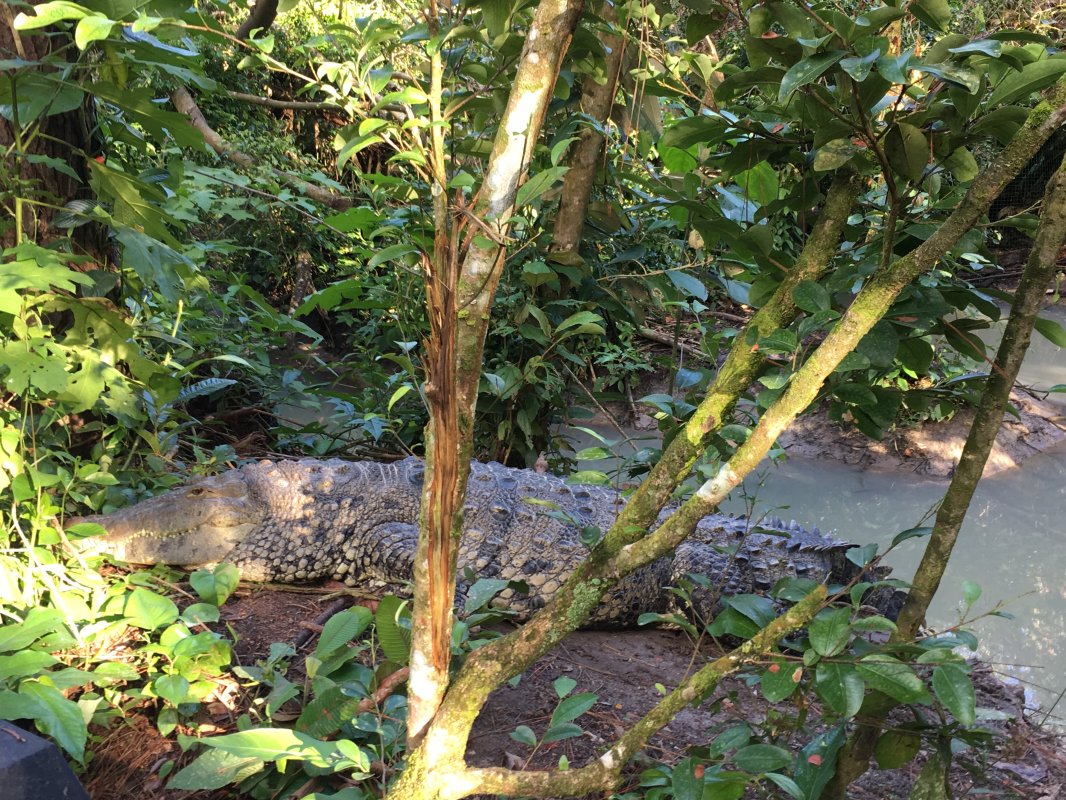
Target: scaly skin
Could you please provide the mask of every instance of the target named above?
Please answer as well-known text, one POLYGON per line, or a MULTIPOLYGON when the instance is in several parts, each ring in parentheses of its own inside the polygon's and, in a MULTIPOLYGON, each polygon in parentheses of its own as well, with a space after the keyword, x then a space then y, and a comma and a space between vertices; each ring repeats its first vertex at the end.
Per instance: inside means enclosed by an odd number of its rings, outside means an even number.
MULTIPOLYGON (((109 515, 78 520, 102 524, 109 534, 85 542, 86 549, 135 563, 166 563, 189 566, 224 560, 239 566, 243 578, 254 581, 301 582, 330 578, 367 589, 401 591, 411 579, 416 540, 423 464, 411 458, 392 464, 333 460, 263 461, 207 478, 109 515)), ((523 620, 544 604, 589 551, 579 538, 581 527, 609 528, 625 498, 610 488, 569 484, 560 478, 493 464, 474 463, 466 500, 464 533, 459 554, 459 575, 468 567, 476 576, 527 582, 528 595, 507 588, 496 600, 523 620)), ((709 576, 713 588, 695 591, 695 612, 709 620, 722 594, 765 593, 781 578, 796 576, 847 583, 859 570, 843 557, 851 544, 777 520, 753 528, 747 519, 713 514, 705 518, 672 559, 661 559, 629 575, 606 597, 594 624, 632 625, 641 613, 674 611, 675 597, 663 587, 674 586, 689 572, 709 576)))

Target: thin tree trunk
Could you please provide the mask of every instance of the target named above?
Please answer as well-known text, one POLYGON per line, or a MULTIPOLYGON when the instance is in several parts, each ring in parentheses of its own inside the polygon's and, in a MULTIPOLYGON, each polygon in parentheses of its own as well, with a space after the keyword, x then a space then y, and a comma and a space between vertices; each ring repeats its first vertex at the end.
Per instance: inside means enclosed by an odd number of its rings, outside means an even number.
MULTIPOLYGON (((412 651, 408 723, 410 740, 417 742, 434 716, 447 687, 457 548, 462 526, 462 510, 473 447, 474 416, 486 332, 506 253, 506 242, 518 187, 526 174, 563 57, 583 8, 583 0, 541 0, 527 34, 508 104, 501 119, 480 192, 473 209, 460 209, 461 217, 449 223, 443 171, 443 138, 430 146, 439 149, 432 184, 436 230, 433 262, 427 266, 430 337, 427 347, 427 395, 430 417, 426 433, 427 456, 419 541, 415 559, 412 651)), ((443 768, 440 760, 449 749, 430 737, 420 747, 430 770, 443 768)), ((434 119, 439 120, 439 67, 431 67, 436 92, 434 119)))
POLYGON ((257 0, 248 17, 235 33, 236 37, 242 40, 246 40, 254 30, 260 30, 261 34, 272 26, 278 11, 278 0, 257 0))
MULTIPOLYGON (((599 129, 587 124, 582 130, 570 154, 569 169, 564 178, 560 201, 555 221, 551 251, 560 263, 581 263, 579 248, 592 190, 597 172, 605 152, 606 137, 599 129)), ((586 76, 582 83, 581 112, 602 127, 610 117, 614 104, 625 42, 624 31, 616 35, 604 35, 601 40, 607 52, 604 67, 606 81, 600 84, 591 76, 586 76)), ((604 1, 601 11, 602 18, 613 26, 618 25, 618 13, 613 3, 604 1)))
MULTIPOLYGON (((902 643, 913 641, 925 619, 930 604, 942 580, 966 514, 1002 424, 1010 393, 1029 345, 1035 320, 1043 304, 1045 290, 1054 276, 1059 254, 1066 240, 1066 167, 1065 163, 1047 184, 1041 218, 1034 245, 1015 294, 1007 324, 958 465, 937 513, 933 529, 898 621, 898 628, 891 640, 902 643)), ((866 714, 862 726, 855 732, 841 752, 834 781, 827 790, 827 796, 844 800, 848 785, 869 769, 869 760, 882 730, 880 724, 896 704, 888 698, 866 714)))

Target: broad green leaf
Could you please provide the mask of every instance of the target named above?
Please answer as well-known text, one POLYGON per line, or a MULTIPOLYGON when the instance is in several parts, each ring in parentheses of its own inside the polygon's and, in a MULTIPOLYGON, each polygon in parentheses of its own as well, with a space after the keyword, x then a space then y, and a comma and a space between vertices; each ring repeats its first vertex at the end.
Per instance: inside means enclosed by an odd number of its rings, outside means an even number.
POLYGON ((403 664, 407 663, 410 653, 410 614, 406 602, 392 595, 388 595, 380 600, 375 617, 376 632, 381 649, 389 660, 403 664))
POLYGON ((30 610, 22 622, 7 624, 0 628, 0 653, 22 650, 28 647, 41 638, 63 626, 62 616, 57 610, 36 608, 30 610))
POLYGON ((178 618, 179 614, 176 604, 168 598, 145 588, 135 588, 127 598, 124 609, 124 614, 130 625, 148 630, 154 630, 174 622, 178 618))
POLYGON ((927 73, 940 78, 951 84, 955 84, 971 94, 975 94, 981 89, 981 82, 979 73, 967 67, 953 64, 936 64, 932 65, 913 65, 917 71, 927 73))
POLYGON ((948 768, 950 760, 950 750, 938 749, 927 760, 910 794, 910 800, 951 800, 952 795, 948 787, 948 768))
POLYGON ((686 295, 694 297, 702 301, 706 301, 708 297, 708 291, 704 283, 689 272, 678 270, 668 270, 666 273, 667 277, 676 288, 686 295))
POLYGON ((929 161, 930 151, 928 142, 923 132, 915 126, 903 122, 893 125, 885 138, 885 148, 887 157, 893 169, 910 180, 917 180, 921 178, 929 161))
POLYGON ((939 665, 933 670, 932 685, 936 697, 952 714, 961 725, 968 727, 974 725, 976 718, 976 699, 972 680, 964 665, 945 663, 939 665))
POLYGON ((854 144, 850 138, 840 138, 829 141, 817 150, 814 161, 813 166, 816 171, 829 171, 837 169, 849 161, 853 156, 864 148, 854 144))
POLYGON ((152 690, 160 697, 176 706, 188 701, 190 683, 186 678, 180 675, 165 675, 157 678, 152 682, 152 690))
POLYGON ((1058 347, 1066 347, 1066 331, 1061 324, 1049 319, 1038 317, 1034 322, 1035 329, 1042 335, 1058 347))
POLYGON ((91 15, 80 19, 75 29, 75 45, 83 51, 92 42, 108 38, 115 23, 111 20, 103 16, 91 15))
POLYGON ((222 563, 209 570, 197 570, 190 575, 190 583, 201 599, 216 606, 221 606, 237 587, 239 580, 239 570, 231 564, 222 563))
POLYGON ((814 313, 828 309, 831 303, 829 292, 821 285, 814 281, 807 280, 799 283, 794 287, 792 295, 796 306, 802 310, 810 313, 814 313))
POLYGON ((253 758, 264 761, 290 760, 305 761, 316 767, 329 767, 346 757, 341 755, 334 742, 322 741, 303 733, 286 728, 255 728, 246 731, 195 740, 204 746, 221 750, 242 758, 253 758))
POLYGON ((509 735, 512 739, 530 747, 535 747, 537 743, 537 739, 535 734, 531 728, 525 725, 520 725, 513 731, 509 735))
POLYGON ((521 208, 538 198, 554 186, 565 174, 569 170, 569 166, 556 166, 541 171, 535 174, 520 187, 516 195, 515 208, 521 208))
POLYGON ((33 17, 21 12, 14 18, 14 29, 19 30, 27 30, 45 27, 64 20, 80 19, 92 13, 87 9, 74 3, 63 0, 38 4, 33 7, 34 13, 33 17))
POLYGON ((776 618, 776 613, 773 603, 769 598, 760 595, 742 594, 723 599, 723 603, 744 616, 761 628, 768 624, 776 618))
POLYGON ((178 790, 212 790, 219 789, 230 784, 239 782, 262 770, 265 761, 251 756, 238 756, 222 750, 209 750, 178 772, 167 784, 167 789, 178 790))
POLYGON ((552 715, 548 727, 553 727, 560 723, 572 721, 587 712, 598 700, 597 695, 592 693, 581 693, 564 698, 558 705, 552 715))
POLYGON ((947 0, 914 0, 909 4, 909 9, 914 16, 931 27, 939 31, 946 31, 951 21, 951 11, 947 0))
POLYGON ((961 584, 965 603, 968 607, 973 605, 980 597, 982 593, 980 585, 973 581, 969 580, 963 580, 961 584))
POLYGON ((59 663, 58 659, 48 653, 31 650, 24 650, 13 655, 5 656, 0 656, 0 680, 14 681, 21 678, 38 674, 53 665, 59 663))
POLYGON ((697 778, 697 767, 701 766, 693 758, 687 758, 675 765, 671 775, 673 794, 675 800, 702 800, 705 787, 703 776, 697 778))
POLYGON ((796 689, 802 676, 803 668, 797 663, 777 658, 761 673, 760 686, 763 694, 767 701, 773 703, 778 703, 790 696, 796 689))
POLYGON ((369 625, 373 618, 372 614, 366 607, 358 606, 338 613, 328 620, 324 626, 315 650, 316 657, 323 659, 329 654, 345 646, 351 641, 360 635, 369 625))
POLYGON ((864 698, 865 684, 854 665, 840 662, 820 661, 815 668, 815 690, 830 709, 846 719, 850 719, 857 714, 864 698))
POLYGON ((542 742, 546 744, 549 743, 577 737, 582 735, 583 731, 581 727, 573 723, 568 722, 564 722, 550 725, 542 738, 542 742))
POLYGON ((914 703, 927 699, 928 695, 923 682, 910 666, 888 655, 875 654, 865 657, 858 662, 857 667, 860 674, 871 688, 886 694, 902 703, 914 703))
POLYGON ((764 161, 736 176, 735 181, 745 193, 748 198, 761 206, 765 206, 777 199, 780 191, 780 183, 776 172, 770 164, 764 161))
POLYGON ((958 181, 963 182, 967 182, 973 180, 979 173, 979 167, 975 157, 967 148, 958 148, 946 159, 944 163, 947 168, 958 181))
POLYGON ((911 732, 896 730, 890 730, 882 734, 878 739, 875 746, 874 756, 880 769, 895 769, 903 766, 911 761, 919 753, 921 742, 919 736, 911 732))
POLYGON ((825 609, 811 622, 808 635, 813 649, 820 655, 824 657, 834 656, 842 651, 846 647, 851 635, 850 621, 851 613, 851 608, 825 609))
POLYGON ((507 588, 510 582, 503 579, 491 579, 483 578, 478 580, 467 590, 464 606, 464 614, 470 614, 486 605, 495 595, 507 588))
POLYGON ((34 718, 37 728, 43 733, 51 737, 68 753, 79 762, 84 759, 84 749, 88 734, 85 720, 77 704, 67 698, 55 688, 36 681, 26 681, 19 686, 19 693, 34 699, 39 704, 39 712, 34 718))
POLYGON ((783 748, 768 744, 753 744, 742 748, 734 754, 733 761, 738 768, 750 773, 759 774, 775 771, 791 764, 793 759, 792 753, 783 748))
POLYGON ((820 54, 805 58, 798 62, 789 69, 782 78, 779 93, 779 101, 784 103, 792 92, 814 81, 846 55, 846 51, 832 51, 834 52, 820 54))
POLYGON ((988 100, 988 108, 1026 100, 1030 95, 1047 87, 1056 82, 1061 75, 1066 72, 1066 58, 1051 58, 1026 64, 1021 71, 1011 72, 996 86, 988 100))
POLYGON ((577 681, 568 676, 564 675, 557 678, 553 682, 553 687, 557 696, 562 699, 568 696, 577 687, 577 681))

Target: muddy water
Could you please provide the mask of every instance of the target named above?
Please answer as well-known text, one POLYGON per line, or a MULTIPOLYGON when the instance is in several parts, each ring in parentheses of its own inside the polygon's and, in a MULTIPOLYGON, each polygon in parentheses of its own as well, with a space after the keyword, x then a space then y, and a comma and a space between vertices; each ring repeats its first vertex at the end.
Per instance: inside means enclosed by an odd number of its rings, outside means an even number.
MULTIPOLYGON (((1066 687, 1066 445, 1026 460, 1019 468, 981 482, 941 589, 930 612, 929 625, 940 629, 960 622, 963 580, 979 583, 983 592, 968 619, 1000 606, 1015 618, 984 617, 971 626, 981 640, 980 656, 1030 687, 1030 698, 1048 712, 1066 687)), ((763 467, 728 502, 723 510, 743 514, 752 502, 754 515, 782 516, 831 530, 856 543, 876 542, 886 548, 898 532, 921 525, 943 494, 946 484, 903 471, 862 470, 833 462, 793 458, 763 467)), ((1044 389, 1066 382, 1066 354, 1042 337, 1036 336, 1019 380, 1026 385, 1044 389)), ((904 543, 887 558, 899 577, 908 578, 920 559, 925 539, 915 539, 904 543)), ((620 454, 641 446, 655 446, 646 432, 628 431, 635 441, 618 446, 620 454)), ((1050 722, 1066 723, 1066 698, 1052 710, 1050 722)), ((618 438, 617 430, 599 428, 605 437, 618 438)), ((1066 324, 1064 312, 1046 313, 1066 324)), ((1049 398, 1066 400, 1066 393, 1049 398)))

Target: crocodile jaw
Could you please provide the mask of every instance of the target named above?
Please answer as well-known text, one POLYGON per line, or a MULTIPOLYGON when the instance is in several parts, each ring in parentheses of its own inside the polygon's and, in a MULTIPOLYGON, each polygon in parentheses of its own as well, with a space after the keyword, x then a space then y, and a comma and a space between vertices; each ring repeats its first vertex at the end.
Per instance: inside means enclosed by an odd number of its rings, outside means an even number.
POLYGON ((260 525, 264 515, 261 505, 253 499, 240 471, 231 471, 221 475, 204 479, 106 516, 87 517, 68 521, 100 524, 107 530, 106 535, 84 539, 77 544, 84 555, 105 553, 120 561, 142 564, 162 563, 187 566, 196 566, 223 560, 260 525))

